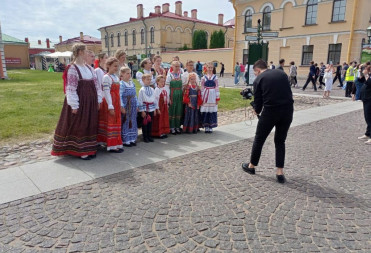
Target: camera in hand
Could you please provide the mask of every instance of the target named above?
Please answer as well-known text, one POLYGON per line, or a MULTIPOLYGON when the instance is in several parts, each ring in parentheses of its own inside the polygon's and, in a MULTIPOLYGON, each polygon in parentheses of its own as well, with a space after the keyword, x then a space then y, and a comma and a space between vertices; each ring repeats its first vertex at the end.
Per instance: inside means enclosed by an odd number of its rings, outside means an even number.
POLYGON ((240 95, 242 95, 243 99, 246 99, 251 100, 253 96, 253 92, 252 92, 251 88, 246 88, 240 91, 240 95))

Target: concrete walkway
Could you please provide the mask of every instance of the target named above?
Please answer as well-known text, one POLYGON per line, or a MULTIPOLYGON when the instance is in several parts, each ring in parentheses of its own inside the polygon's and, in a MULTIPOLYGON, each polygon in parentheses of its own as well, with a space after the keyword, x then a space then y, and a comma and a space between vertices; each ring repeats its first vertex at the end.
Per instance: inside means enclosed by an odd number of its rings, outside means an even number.
MULTIPOLYGON (((0 204, 16 200, 57 189, 84 182, 109 175, 165 160, 183 155, 192 153, 249 138, 254 136, 257 121, 256 119, 250 122, 244 122, 218 127, 214 133, 210 135, 202 132, 196 135, 192 135, 184 134, 176 137, 170 136, 165 140, 157 140, 153 143, 147 144, 142 142, 138 143, 137 147, 126 148, 124 154, 114 154, 100 151, 96 159, 89 161, 84 161, 71 157, 67 157, 18 167, 14 167, 0 171, 0 204)), ((295 112, 292 127, 298 126, 362 109, 362 103, 348 101, 344 102, 295 112)))

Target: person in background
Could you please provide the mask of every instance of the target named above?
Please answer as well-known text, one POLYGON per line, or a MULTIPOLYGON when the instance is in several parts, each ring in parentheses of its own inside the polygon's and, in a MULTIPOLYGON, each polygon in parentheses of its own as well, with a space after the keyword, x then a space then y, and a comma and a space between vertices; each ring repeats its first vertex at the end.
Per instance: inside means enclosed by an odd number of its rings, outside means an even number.
POLYGON ((325 71, 326 67, 322 61, 320 64, 319 83, 319 87, 317 88, 322 89, 322 85, 326 86, 325 85, 325 83, 323 81, 325 71))
POLYGON ((182 62, 181 62, 179 57, 178 56, 174 56, 173 59, 173 61, 177 61, 180 63, 180 67, 183 71, 184 67, 184 66, 182 62))
POLYGON ((271 60, 269 69, 275 69, 276 68, 274 64, 273 65, 273 60, 272 62, 271 60))
POLYGON ((361 77, 363 83, 364 81, 364 83, 361 89, 361 98, 363 103, 364 115, 365 120, 367 125, 365 134, 357 139, 364 141, 366 141, 365 144, 370 145, 371 145, 371 65, 367 65, 363 71, 363 77, 361 77))
POLYGON ((351 97, 351 94, 354 82, 354 72, 356 64, 356 62, 351 62, 349 67, 347 68, 345 76, 346 85, 345 90, 345 97, 351 97))
POLYGON ((365 81, 366 80, 362 77, 364 76, 363 72, 366 66, 365 64, 361 64, 356 68, 358 68, 357 75, 355 81, 356 90, 355 95, 355 99, 356 101, 361 100, 361 89, 365 81))
POLYGON ((102 90, 103 88, 103 76, 107 73, 106 68, 106 62, 108 58, 108 55, 105 53, 101 53, 99 54, 98 55, 98 66, 95 70, 96 76, 97 76, 97 80, 101 88, 102 90))
POLYGON ((343 86, 341 87, 344 87, 344 80, 345 82, 345 86, 346 84, 345 78, 346 74, 346 73, 349 67, 349 66, 345 61, 343 64, 342 71, 341 75, 342 79, 341 78, 343 86))
POLYGON ((238 62, 237 61, 234 69, 235 73, 234 81, 234 85, 238 85, 239 84, 239 80, 241 71, 240 66, 238 62))
POLYGON ((126 59, 126 54, 124 50, 120 49, 118 49, 115 53, 115 58, 118 59, 119 63, 118 70, 116 74, 119 78, 120 74, 120 69, 123 67, 127 67, 129 66, 125 63, 126 59))
MULTIPOLYGON (((183 87, 185 87, 186 86, 188 82, 189 76, 191 73, 195 73, 194 70, 194 62, 192 60, 188 60, 185 67, 186 67, 185 70, 184 74, 182 75, 183 81, 183 87)), ((200 79, 197 74, 196 78, 197 84, 198 86, 200 83, 200 79)))
POLYGON ((202 76, 202 70, 203 68, 201 63, 200 62, 199 60, 196 65, 196 70, 199 77, 200 79, 202 76))
POLYGON ((164 76, 166 75, 165 71, 161 66, 162 60, 161 56, 157 55, 155 57, 154 55, 153 62, 153 69, 155 70, 156 76, 160 75, 164 75, 164 76))
POLYGON ((295 66, 295 62, 293 61, 291 61, 290 64, 289 77, 290 75, 290 86, 294 87, 298 87, 297 80, 297 67, 295 66))
POLYGON ((325 69, 324 71, 325 87, 324 91, 323 98, 330 98, 330 93, 332 89, 333 81, 333 73, 334 71, 333 66, 332 64, 328 64, 325 69))
POLYGON ((302 89, 304 91, 309 83, 310 82, 312 82, 314 89, 314 91, 318 91, 317 90, 315 79, 316 72, 314 71, 316 71, 314 63, 314 61, 312 61, 311 60, 310 65, 311 63, 309 72, 308 77, 302 89))
POLYGON ((283 71, 284 71, 284 67, 283 69, 285 62, 285 60, 284 59, 280 59, 279 62, 279 67, 276 69, 279 69, 283 71))
POLYGON ((148 58, 144 58, 146 59, 143 59, 140 65, 141 68, 140 69, 136 74, 136 79, 137 79, 143 88, 144 85, 142 77, 145 74, 150 74, 152 77, 151 81, 151 85, 152 87, 156 87, 156 77, 154 69, 152 69, 152 63, 150 59, 148 58))
POLYGON ((224 77, 224 75, 225 67, 223 63, 221 61, 220 66, 221 64, 220 77, 224 77))
POLYGON ((257 115, 262 114, 259 118, 249 163, 242 163, 242 169, 249 174, 255 174, 255 166, 258 166, 263 146, 268 136, 275 126, 275 134, 274 138, 276 153, 276 168, 277 166, 276 177, 278 182, 283 184, 286 180, 283 171, 285 159, 285 143, 290 126, 293 119, 293 114, 294 110, 293 105, 294 102, 292 93, 287 76, 282 70, 267 70, 267 66, 266 62, 262 60, 258 60, 254 65, 254 72, 257 77, 254 82, 254 105, 253 107, 257 115))
POLYGON ((343 87, 342 76, 341 78, 342 71, 342 67, 340 63, 339 61, 337 64, 335 78, 333 80, 333 85, 338 78, 339 82, 339 85, 336 87, 343 87))
MULTIPOLYGON (((241 61, 240 66, 240 74, 239 81, 241 77, 244 76, 245 72, 245 67, 241 61)), ((245 83, 245 80, 244 81, 245 83)))
POLYGON ((315 82, 317 85, 317 81, 319 77, 320 71, 320 70, 317 63, 314 64, 315 68, 315 82))

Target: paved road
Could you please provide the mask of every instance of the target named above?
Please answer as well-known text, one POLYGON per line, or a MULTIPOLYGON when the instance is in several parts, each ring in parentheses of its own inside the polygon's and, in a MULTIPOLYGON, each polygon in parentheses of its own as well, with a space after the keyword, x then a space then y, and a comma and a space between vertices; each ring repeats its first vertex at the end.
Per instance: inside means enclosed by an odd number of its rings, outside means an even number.
POLYGON ((255 176, 244 173, 240 168, 241 162, 246 161, 251 149, 252 139, 245 140, 171 159, 143 167, 5 204, 0 205, 0 252, 196 252, 371 252, 370 179, 371 160, 368 155, 371 149, 356 139, 365 130, 361 111, 347 114, 292 128, 287 141, 287 183, 283 185, 276 184, 272 166, 274 162, 274 147, 272 135, 267 141, 259 168, 255 176))

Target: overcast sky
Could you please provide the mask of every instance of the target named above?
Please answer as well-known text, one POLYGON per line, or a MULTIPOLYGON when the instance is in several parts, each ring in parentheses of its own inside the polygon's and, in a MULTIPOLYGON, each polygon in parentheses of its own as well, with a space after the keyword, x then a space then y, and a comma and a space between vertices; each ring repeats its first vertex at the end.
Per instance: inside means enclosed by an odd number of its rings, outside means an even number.
MULTIPOLYGON (((54 42, 58 42, 59 35, 63 35, 63 40, 70 38, 79 36, 79 32, 100 38, 100 34, 97 29, 103 26, 110 25, 122 22, 128 21, 130 17, 137 17, 136 5, 142 3, 144 7, 144 12, 145 16, 154 11, 154 6, 168 2, 170 5, 170 11, 174 13, 176 0, 106 0, 55 0, 51 1, 43 0, 0 0, 0 20, 2 28, 2 32, 22 40, 27 37, 32 41, 49 38, 54 42)), ((218 13, 224 13, 224 22, 234 17, 234 11, 231 3, 227 0, 183 0, 182 10, 190 13, 191 9, 198 9, 198 19, 218 23, 218 13)))

